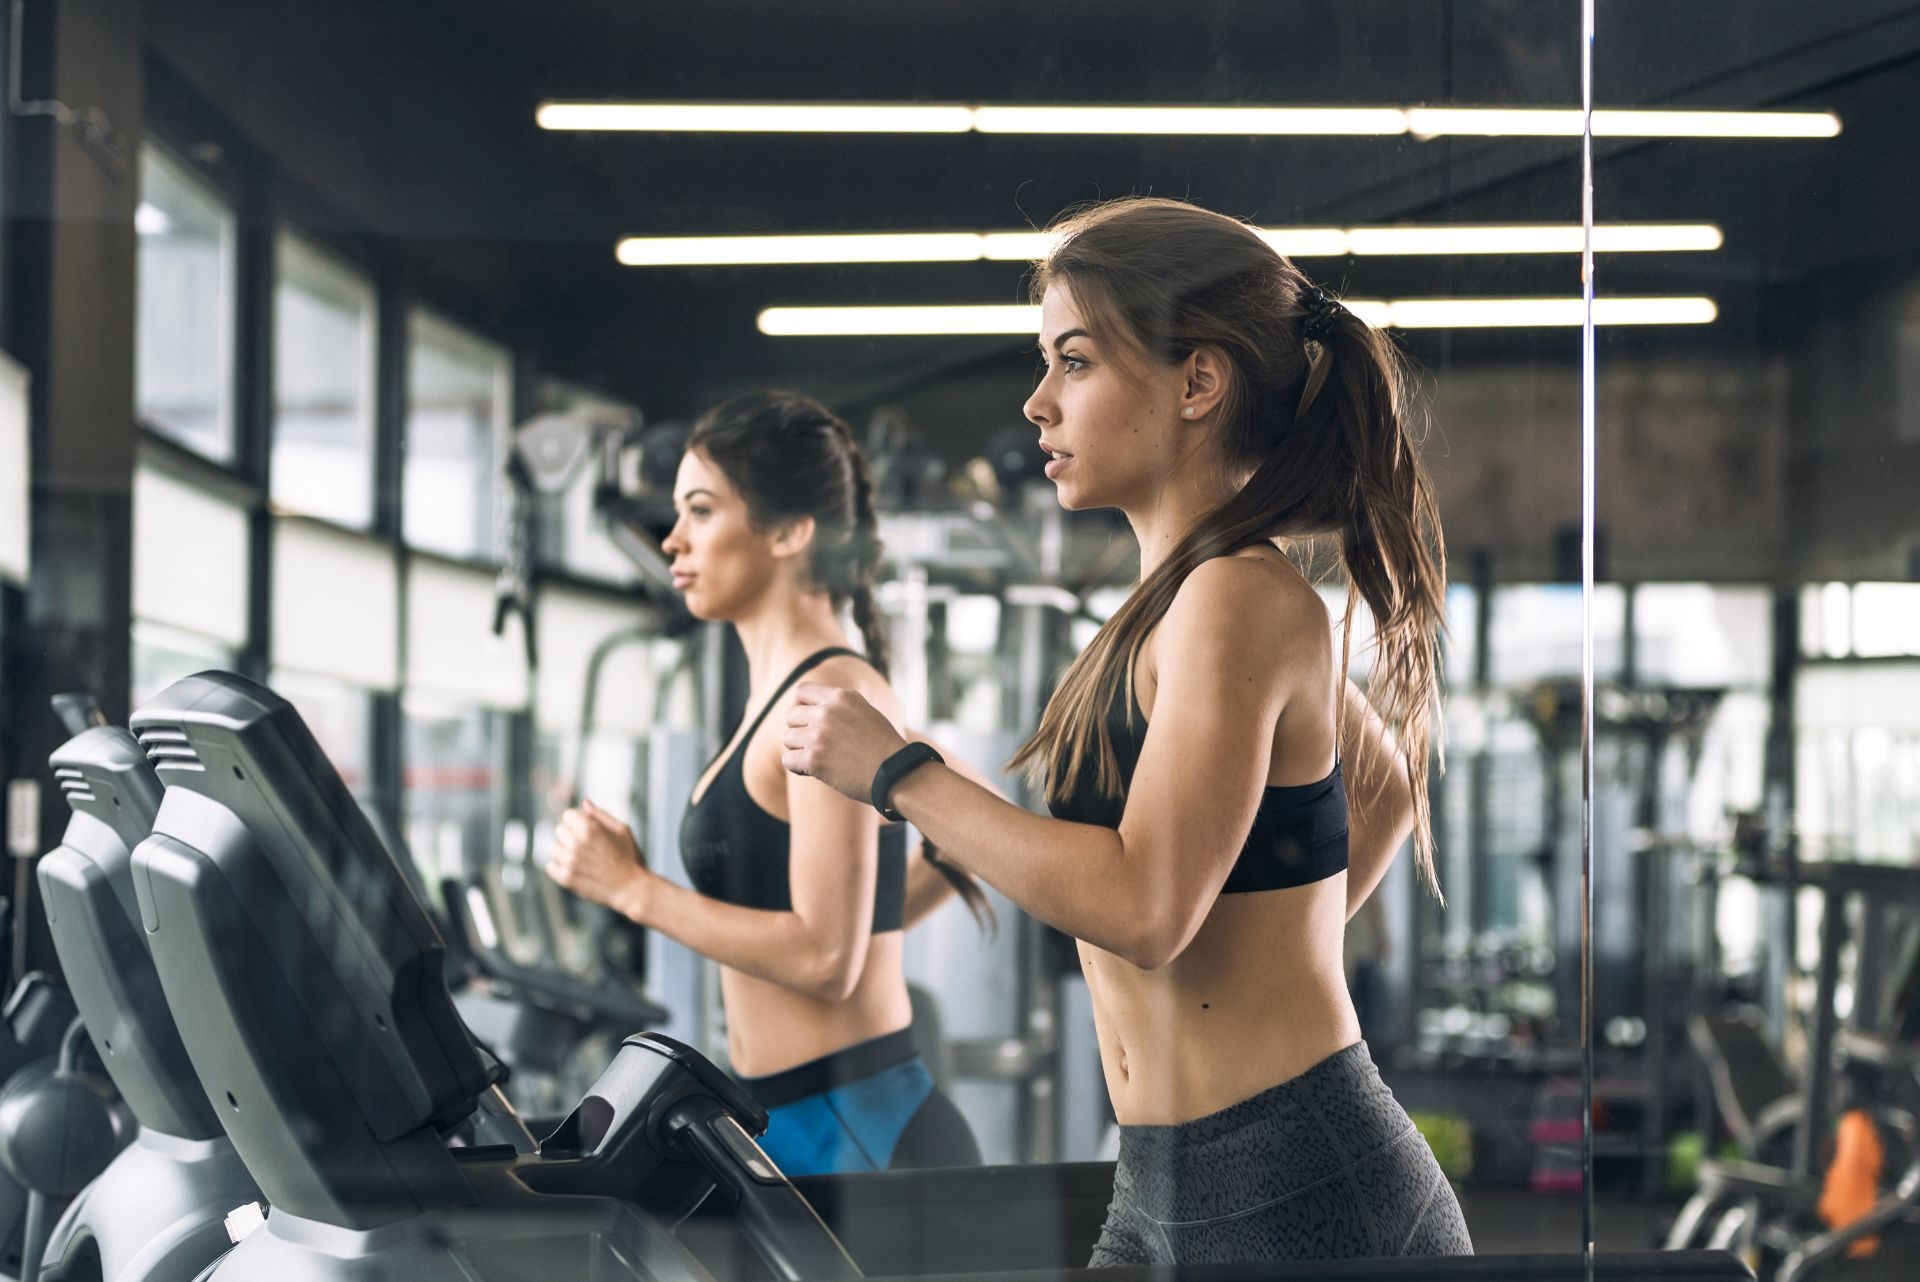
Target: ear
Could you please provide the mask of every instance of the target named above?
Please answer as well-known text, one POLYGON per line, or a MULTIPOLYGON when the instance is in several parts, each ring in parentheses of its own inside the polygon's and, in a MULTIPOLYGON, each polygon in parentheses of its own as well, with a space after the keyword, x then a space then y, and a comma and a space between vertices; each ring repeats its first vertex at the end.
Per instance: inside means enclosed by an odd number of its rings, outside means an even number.
POLYGON ((806 556, 810 551, 816 531, 816 524, 813 516, 800 516, 784 522, 771 531, 769 547, 774 557, 783 559, 806 556))
POLYGON ((1198 423, 1205 420, 1220 406, 1227 390, 1229 367, 1225 355, 1217 348, 1199 347, 1187 357, 1183 368, 1182 394, 1177 407, 1177 414, 1184 420, 1198 423))

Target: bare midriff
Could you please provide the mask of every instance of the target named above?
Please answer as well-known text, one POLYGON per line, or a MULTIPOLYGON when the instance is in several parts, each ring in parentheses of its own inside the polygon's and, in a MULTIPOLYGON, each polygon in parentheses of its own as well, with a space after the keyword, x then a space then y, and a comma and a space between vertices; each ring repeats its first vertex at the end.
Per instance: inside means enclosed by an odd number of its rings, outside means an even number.
POLYGON ((1105 1077, 1119 1123, 1126 1125, 1165 1125, 1190 1121, 1230 1106, 1299 1075, 1361 1037, 1339 963, 1345 912, 1345 873, 1306 886, 1221 896, 1191 944, 1171 963, 1150 972, 1083 942, 1078 948, 1092 997, 1105 1077))
MULTIPOLYGON (((1196 936, 1174 960, 1150 972, 1083 941, 1078 949, 1092 998, 1104 1072, 1117 1118, 1122 1125, 1173 1125, 1211 1114, 1294 1078, 1361 1038, 1342 968, 1347 878, 1345 871, 1316 882, 1275 890, 1219 895, 1196 936)), ((1269 785, 1301 785, 1323 778, 1333 765, 1335 732, 1332 700, 1320 706, 1303 701, 1300 716, 1283 718, 1270 749, 1269 785)), ((1149 637, 1134 671, 1134 689, 1144 716, 1151 722, 1157 702, 1156 633, 1149 637)))
POLYGON ((729 968, 721 967, 722 995, 728 1027, 728 1047, 733 1069, 740 1075, 756 1077, 774 1074, 907 1027, 912 1017, 904 981, 901 932, 893 931, 871 937, 861 977, 852 994, 844 1001, 826 1001, 729 968))

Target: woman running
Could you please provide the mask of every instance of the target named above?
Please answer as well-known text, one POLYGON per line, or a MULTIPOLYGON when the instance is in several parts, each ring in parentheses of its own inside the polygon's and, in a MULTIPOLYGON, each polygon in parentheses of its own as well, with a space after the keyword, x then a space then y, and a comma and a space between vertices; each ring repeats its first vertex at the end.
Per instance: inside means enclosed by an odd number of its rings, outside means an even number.
MULTIPOLYGON (((912 1041, 901 939, 909 882, 904 826, 882 826, 873 810, 780 768, 782 717, 768 715, 798 679, 859 693, 867 705, 896 720, 899 708, 883 674, 884 646, 870 591, 880 550, 867 467, 846 425, 823 406, 794 393, 737 396, 697 423, 675 479, 676 525, 663 543, 676 585, 695 617, 732 623, 748 657, 749 714, 697 783, 679 835, 691 891, 651 872, 629 828, 590 802, 561 816, 546 870, 558 883, 720 963, 731 1065, 773 1118, 761 1144, 788 1175, 978 1163, 980 1152, 962 1116, 936 1087, 912 1041), (840 613, 848 605, 863 635, 864 655, 850 648, 840 613)), ((980 887, 945 865, 961 894, 983 910, 980 887)), ((922 890, 916 908, 939 898, 922 890)))
POLYGON ((1113 1197, 1094 1265, 1469 1253, 1470 1240, 1451 1186, 1371 1062, 1342 977, 1342 923, 1385 865, 1372 857, 1349 888, 1348 775, 1362 809, 1394 788, 1370 777, 1398 758, 1369 729, 1368 763, 1337 750, 1356 717, 1322 598, 1277 544, 1322 537, 1336 545, 1349 583, 1377 623, 1372 692, 1404 743, 1419 865, 1432 883, 1426 770, 1445 567, 1437 511, 1410 432, 1394 348, 1241 223, 1176 201, 1138 198, 1099 205, 1068 220, 1034 279, 1045 373, 1027 404, 1064 508, 1118 507, 1140 543, 1141 582, 1070 668, 1018 759, 1043 777, 1052 818, 995 799, 899 736, 857 689, 802 682, 787 718, 785 766, 907 818, 951 859, 1079 942, 1122 1141, 1113 1197))

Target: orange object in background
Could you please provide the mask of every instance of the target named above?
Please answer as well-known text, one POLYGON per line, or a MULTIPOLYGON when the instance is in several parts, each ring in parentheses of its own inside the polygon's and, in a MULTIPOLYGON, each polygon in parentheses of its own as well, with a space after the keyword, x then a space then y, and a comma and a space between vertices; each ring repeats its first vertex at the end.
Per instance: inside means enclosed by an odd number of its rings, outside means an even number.
MULTIPOLYGON (((1864 1217, 1878 1200, 1880 1179, 1884 1168, 1884 1150, 1874 1125, 1865 1111, 1855 1109, 1844 1114, 1839 1123, 1833 1160, 1828 1168, 1817 1210, 1823 1223, 1831 1229, 1840 1230, 1864 1217)), ((1847 1258, 1864 1258, 1876 1253, 1879 1237, 1869 1235, 1850 1245, 1847 1258)))

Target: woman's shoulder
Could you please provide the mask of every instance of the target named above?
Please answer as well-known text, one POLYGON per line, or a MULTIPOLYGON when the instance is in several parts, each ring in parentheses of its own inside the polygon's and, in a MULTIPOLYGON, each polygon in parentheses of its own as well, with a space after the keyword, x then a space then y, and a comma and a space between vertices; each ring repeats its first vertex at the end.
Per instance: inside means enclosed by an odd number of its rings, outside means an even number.
POLYGON ((856 692, 891 718, 897 720, 897 702, 888 680, 871 661, 862 656, 851 654, 838 654, 820 662, 805 675, 807 680, 856 692))
POLYGON ((1331 622, 1324 600, 1294 565, 1277 551, 1250 549, 1242 553, 1212 558, 1189 571, 1169 609, 1166 623, 1180 629, 1195 628, 1264 644, 1295 633, 1328 635, 1331 622))

